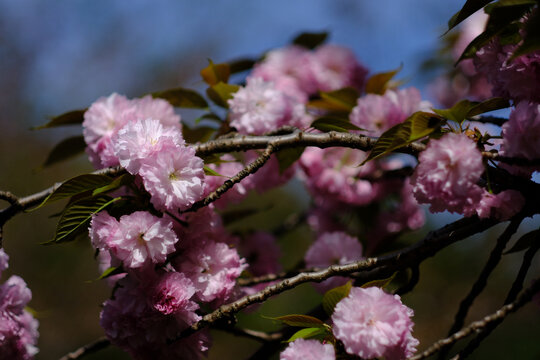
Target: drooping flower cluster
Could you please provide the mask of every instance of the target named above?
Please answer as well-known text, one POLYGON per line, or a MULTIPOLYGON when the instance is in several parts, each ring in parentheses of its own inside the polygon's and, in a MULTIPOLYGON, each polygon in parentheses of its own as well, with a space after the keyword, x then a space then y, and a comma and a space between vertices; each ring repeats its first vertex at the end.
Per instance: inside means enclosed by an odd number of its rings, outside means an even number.
MULTIPOLYGON (((34 355, 38 352, 37 344, 38 334, 38 322, 25 308, 31 299, 32 295, 24 280, 18 276, 12 275, 4 284, 0 285, 0 358, 14 360, 28 360, 33 359, 34 355)), ((2 248, 0 251, 0 276, 7 267, 9 258, 2 248)))
POLYGON ((460 213, 469 216, 477 214, 481 217, 494 217, 504 220, 516 214, 524 204, 524 199, 518 191, 510 190, 495 194, 491 194, 477 184, 484 170, 482 156, 474 141, 469 138, 464 134, 449 133, 438 140, 431 140, 424 152, 419 155, 419 163, 411 179, 414 195, 419 202, 429 204, 431 212, 438 212, 447 211, 460 213))
POLYGON ((347 297, 342 300, 336 305, 332 318, 334 335, 344 344, 346 352, 367 359, 382 357, 389 360, 398 360, 405 359, 413 355, 419 342, 412 335, 412 322, 413 310, 402 304, 399 295, 391 295, 376 287, 362 288, 353 287, 347 297))

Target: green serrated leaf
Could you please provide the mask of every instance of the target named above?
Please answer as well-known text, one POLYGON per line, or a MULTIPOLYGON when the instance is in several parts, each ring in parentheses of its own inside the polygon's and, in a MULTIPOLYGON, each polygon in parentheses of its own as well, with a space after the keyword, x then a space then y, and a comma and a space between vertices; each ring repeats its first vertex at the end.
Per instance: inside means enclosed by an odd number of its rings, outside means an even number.
POLYGON ((133 182, 135 178, 133 175, 126 173, 114 179, 110 184, 100 187, 96 189, 92 192, 92 196, 96 196, 96 195, 108 192, 119 188, 122 186, 127 185, 133 182))
POLYGON ((212 60, 209 59, 209 65, 205 68, 200 71, 200 73, 203 79, 208 85, 213 86, 218 84, 221 82, 226 84, 228 81, 231 72, 230 67, 227 63, 214 64, 212 60))
POLYGON ((330 316, 333 314, 336 305, 344 298, 348 296, 350 291, 352 287, 352 283, 350 280, 347 284, 334 288, 326 292, 323 297, 322 302, 322 306, 327 315, 330 316))
POLYGON ((48 197, 44 199, 42 203, 30 210, 32 211, 38 209, 45 205, 55 201, 63 199, 109 185, 114 181, 114 178, 105 175, 89 174, 82 174, 66 181, 61 185, 52 193, 48 197))
POLYGON ((331 333, 324 327, 312 327, 310 328, 305 328, 298 331, 290 337, 287 341, 288 342, 292 342, 298 339, 310 339, 314 338, 317 339, 322 340, 331 333))
POLYGON ((289 148, 281 150, 276 154, 279 166, 279 173, 282 174, 300 158, 306 147, 296 147, 294 148, 289 148))
POLYGON ((177 107, 184 108, 203 109, 208 108, 208 104, 204 97, 197 92, 193 90, 184 88, 174 88, 163 91, 155 92, 150 95, 155 98, 160 98, 165 100, 169 102, 172 106, 177 107))
POLYGON ((445 118, 456 122, 461 123, 467 118, 467 115, 471 108, 473 108, 479 102, 472 102, 468 100, 462 100, 457 103, 448 109, 432 109, 435 113, 445 118))
POLYGON ((270 319, 279 321, 287 325, 297 327, 324 327, 325 323, 319 319, 311 316, 299 314, 292 314, 278 317, 267 317, 270 319))
POLYGON ((403 66, 402 63, 397 69, 387 72, 374 74, 367 80, 365 90, 366 93, 369 93, 381 95, 387 90, 388 84, 398 72, 402 70, 403 66))
POLYGON ((237 85, 226 84, 220 81, 218 84, 210 86, 206 91, 208 96, 215 104, 224 108, 228 108, 228 104, 227 100, 232 99, 235 92, 236 92, 241 88, 237 85))
POLYGON ((385 132, 381 135, 375 144, 369 155, 360 165, 363 165, 369 161, 378 158, 407 145, 432 133, 444 124, 445 120, 438 115, 431 113, 418 111, 414 113, 402 123, 396 125, 385 132))
POLYGON ((393 275, 388 278, 377 280, 370 281, 366 283, 361 286, 363 288, 374 287, 378 287, 382 289, 388 286, 396 276, 397 272, 396 271, 393 275))
POLYGON ((293 44, 304 47, 308 49, 313 49, 325 42, 328 36, 327 32, 312 33, 310 32, 304 32, 295 37, 292 42, 293 44))
POLYGON ((467 0, 463 7, 455 14, 451 18, 448 23, 448 31, 450 30, 467 18, 474 13, 488 4, 494 0, 467 0))
POLYGON ((216 171, 205 165, 203 168, 204 170, 205 175, 213 176, 224 177, 228 177, 220 174, 216 171))
POLYGON ((121 199, 121 196, 113 199, 107 196, 101 196, 96 198, 85 198, 71 204, 64 210, 57 226, 54 238, 50 241, 42 244, 47 245, 68 242, 74 240, 80 232, 86 232, 89 223, 93 215, 103 210, 115 202, 121 199))
POLYGON ((253 67, 257 60, 248 58, 241 58, 243 59, 232 60, 234 61, 230 61, 226 64, 228 64, 230 69, 230 73, 233 74, 249 70, 253 67))
POLYGON ((334 117, 321 117, 312 122, 310 126, 318 130, 325 132, 334 131, 343 132, 347 132, 350 130, 364 130, 360 128, 353 124, 348 120, 343 119, 334 117))
POLYGON ((59 143, 52 149, 47 158, 41 167, 43 168, 74 157, 83 154, 86 147, 86 144, 82 135, 80 136, 76 136, 65 139, 59 143))
POLYGON ((55 127, 70 125, 76 125, 81 124, 84 120, 84 114, 87 109, 80 110, 74 110, 55 117, 51 117, 49 122, 46 123, 46 124, 30 128, 33 130, 55 127))
POLYGON ((504 254, 508 254, 522 251, 527 249, 535 244, 538 246, 538 245, 540 241, 540 229, 538 229, 523 235, 519 240, 517 240, 513 247, 504 253, 504 254))
POLYGON ((182 134, 184 138, 187 143, 192 144, 199 142, 207 142, 215 133, 217 129, 207 126, 191 128, 186 125, 184 125, 182 129, 182 134))
POLYGON ((351 87, 347 87, 329 92, 319 92, 322 99, 331 104, 332 104, 341 109, 349 112, 357 105, 357 101, 359 94, 357 90, 351 87))
POLYGON ((467 118, 471 118, 474 116, 488 112, 501 109, 508 108, 510 105, 509 101, 505 99, 498 97, 488 99, 480 103, 477 103, 471 107, 466 116, 467 118))
POLYGON ((206 113, 196 119, 195 120, 195 124, 197 124, 201 122, 203 120, 209 120, 219 123, 217 124, 221 124, 223 121, 217 114, 213 113, 206 113))

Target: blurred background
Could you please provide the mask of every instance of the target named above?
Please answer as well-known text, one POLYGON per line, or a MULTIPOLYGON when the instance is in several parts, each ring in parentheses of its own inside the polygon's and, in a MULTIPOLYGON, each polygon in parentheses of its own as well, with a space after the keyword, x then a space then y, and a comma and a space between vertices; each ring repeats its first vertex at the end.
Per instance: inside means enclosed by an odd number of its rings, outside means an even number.
MULTIPOLYGON (((202 83, 198 74, 209 58, 218 62, 244 57, 257 57, 266 50, 286 45, 297 34, 304 31, 329 31, 330 42, 350 47, 372 73, 394 69, 403 64, 401 78, 423 90, 432 78, 420 71, 420 64, 436 50, 447 21, 463 4, 463 0, 436 2, 428 0, 391 1, 333 0, 215 1, 69 0, 48 1, 30 0, 0 0, 0 188, 21 196, 33 193, 54 183, 93 170, 84 156, 40 170, 49 150, 63 138, 81 133, 80 126, 32 131, 30 127, 46 123, 47 117, 86 107, 98 98, 116 92, 131 97, 179 86, 201 89, 202 83)), ((19 215, 7 223, 4 232, 4 247, 11 258, 10 268, 0 281, 5 281, 10 274, 18 274, 26 280, 33 293, 31 305, 40 320, 39 360, 55 359, 103 335, 99 325, 100 304, 111 294, 105 283, 93 280, 99 276, 91 247, 83 241, 54 247, 39 245, 52 237, 56 221, 48 217, 61 210, 60 204, 32 213, 19 215)), ((415 310, 415 336, 420 339, 422 349, 446 334, 458 305, 476 277, 503 226, 491 232, 451 247, 423 264, 421 280, 415 292, 404 297, 404 302, 415 310)), ((540 359, 539 306, 531 304, 512 316, 482 345, 472 359, 540 359)), ((307 284, 266 304, 255 313, 241 316, 240 322, 259 329, 270 329, 273 325, 259 314, 271 316, 307 311, 320 301, 320 296, 307 284)), ((504 257, 488 286, 488 290, 475 304, 467 323, 494 311, 500 306, 520 264, 521 253, 504 257)), ((215 344, 208 355, 212 359, 242 359, 256 350, 258 343, 214 332, 215 344)), ((285 266, 294 264, 300 249, 305 249, 308 243, 300 228, 298 233, 281 238, 285 266)), ((281 210, 291 211, 290 204, 275 204, 276 193, 255 202, 274 205, 272 215, 252 222, 269 229, 283 221, 281 210)), ((439 226, 455 219, 449 215, 436 218, 430 217, 425 229, 408 237, 410 242, 420 238, 430 227, 439 226)), ((127 359, 126 355, 112 347, 89 357, 95 359, 127 359)), ((520 228, 522 233, 532 226, 536 217, 520 228)), ((299 209, 306 199, 296 195, 299 209)))

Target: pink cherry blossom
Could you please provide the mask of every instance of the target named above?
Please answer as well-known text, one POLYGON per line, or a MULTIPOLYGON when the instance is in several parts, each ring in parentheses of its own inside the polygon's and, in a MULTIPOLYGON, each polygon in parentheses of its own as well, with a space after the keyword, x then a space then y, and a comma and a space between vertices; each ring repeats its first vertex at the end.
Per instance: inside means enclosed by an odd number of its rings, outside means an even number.
POLYGON ((531 160, 540 158, 540 105, 523 101, 517 104, 515 108, 511 113, 509 119, 502 127, 503 142, 501 146, 501 152, 504 156, 515 157, 523 157, 531 160))
POLYGON ((37 330, 39 323, 31 314, 24 310, 21 314, 17 315, 7 312, 0 312, 0 358, 8 360, 31 360, 38 353, 37 342, 39 335, 37 330))
MULTIPOLYGON (((306 253, 304 258, 307 267, 312 268, 325 268, 331 265, 338 264, 347 264, 362 259, 362 246, 358 239, 350 236, 343 232, 322 233, 313 244, 309 248, 306 253)), ((315 285, 317 290, 323 293, 333 288, 345 284, 348 278, 342 277, 333 277, 315 285)))
POLYGON ((9 257, 5 252, 3 248, 1 249, 0 250, 0 278, 1 276, 3 271, 7 269, 9 265, 8 266, 9 257))
POLYGON ((388 360, 396 360, 405 359, 413 355, 419 342, 411 335, 413 324, 410 318, 413 316, 413 310, 402 304, 399 295, 391 295, 376 287, 364 288, 353 287, 348 296, 339 302, 336 306, 332 318, 334 336, 343 342, 347 353, 367 359, 383 357, 388 360))
POLYGON ((196 156, 193 148, 185 146, 177 146, 174 150, 158 152, 151 157, 145 160, 140 169, 139 173, 142 178, 145 189, 151 194, 151 201, 155 208, 159 210, 164 210, 175 211, 179 209, 183 210, 187 208, 202 197, 204 189, 204 181, 203 160, 196 156))
POLYGON ((233 98, 228 101, 230 109, 231 126, 235 127, 239 133, 260 135, 276 129, 282 125, 286 124, 291 117, 292 111, 292 104, 285 94, 275 88, 272 82, 265 81, 261 78, 255 78, 251 77, 247 79, 247 85, 233 94, 233 98))
POLYGON ((430 212, 440 212, 446 210, 453 212, 462 213, 468 216, 474 214, 476 206, 482 198, 483 189, 476 184, 484 170, 482 156, 475 143, 464 134, 448 133, 438 140, 431 140, 426 148, 419 156, 419 163, 415 170, 411 179, 414 195, 418 202, 430 204, 430 212))
POLYGON ((164 262, 168 254, 174 252, 176 243, 178 239, 172 228, 172 223, 170 220, 162 219, 156 217, 147 212, 139 211, 131 214, 122 216, 119 221, 119 226, 114 236, 108 238, 103 248, 110 251, 113 256, 122 261, 123 265, 128 268, 138 268, 150 263, 156 264, 164 262))
POLYGON ((247 266, 244 259, 239 256, 237 251, 226 244, 221 242, 208 241, 203 245, 198 247, 196 246, 190 249, 183 254, 182 258, 175 259, 175 266, 178 271, 185 273, 188 278, 192 281, 197 291, 197 297, 202 301, 208 302, 216 300, 217 303, 221 303, 230 297, 234 289, 236 280, 247 266))
POLYGON ((323 344, 316 340, 297 339, 289 344, 285 350, 280 355, 280 360, 336 360, 334 348, 331 344, 323 344))
POLYGON ((4 284, 0 286, 0 311, 4 312, 9 312, 17 315, 21 314, 24 308, 32 298, 32 293, 22 278, 16 275, 12 275, 4 284))
POLYGON ((266 55, 263 61, 255 66, 252 73, 252 77, 261 77, 265 80, 278 82, 282 78, 288 78, 293 79, 301 91, 308 95, 315 93, 317 90, 317 82, 314 72, 312 55, 310 51, 300 46, 293 45, 286 47, 269 51, 266 55))
POLYGON ((113 141, 115 154, 118 158, 121 166, 132 174, 137 174, 142 164, 146 159, 159 152, 166 151, 173 151, 176 147, 185 145, 181 133, 178 127, 167 127, 163 126, 161 121, 149 118, 144 120, 140 119, 131 121, 119 130, 117 134, 113 137, 113 141))
POLYGON ((367 69, 359 63, 351 50, 341 46, 328 44, 317 47, 312 56, 313 62, 314 73, 318 86, 318 90, 327 92, 340 89, 346 87, 353 87, 362 90, 364 85, 367 73, 367 69))
POLYGON ((494 217, 501 221, 504 221, 509 219, 520 211, 523 207, 525 203, 525 200, 523 196, 519 191, 513 190, 506 190, 496 194, 491 194, 485 191, 476 211, 479 217, 482 218, 494 217))
MULTIPOLYGON (((245 167, 241 162, 235 160, 233 156, 229 154, 227 154, 221 157, 222 163, 216 164, 209 164, 208 166, 222 176, 217 176, 209 175, 205 176, 205 196, 216 190, 219 187, 229 178, 235 175, 245 167)), ((221 210, 231 203, 237 203, 244 199, 253 186, 249 178, 248 178, 236 184, 219 198, 214 204, 221 210)))
POLYGON ((150 95, 146 95, 145 97, 131 100, 135 104, 136 119, 146 119, 150 118, 159 120, 163 126, 175 128, 180 132, 180 116, 175 113, 172 105, 164 99, 154 98, 150 95))
MULTIPOLYGON (((282 173, 279 168, 279 162, 274 153, 270 158, 258 171, 250 175, 246 179, 252 188, 259 193, 263 193, 271 189, 285 184, 294 176, 296 168, 294 164, 284 171, 282 173)), ((259 155, 258 151, 247 151, 245 155, 246 161, 248 163, 254 162, 259 155)))
POLYGON ((379 136, 385 131, 397 124, 401 123, 414 112, 419 111, 428 111, 430 107, 429 103, 421 100, 420 92, 415 88, 411 87, 406 89, 396 90, 388 90, 382 95, 368 94, 358 99, 357 105, 352 111, 350 115, 350 122, 361 128, 369 131, 369 135, 374 136, 379 136))
POLYGON ((89 235, 92 245, 96 249, 108 249, 111 243, 116 240, 116 235, 119 230, 120 225, 116 219, 108 214, 106 211, 102 211, 92 216, 89 229, 89 235))

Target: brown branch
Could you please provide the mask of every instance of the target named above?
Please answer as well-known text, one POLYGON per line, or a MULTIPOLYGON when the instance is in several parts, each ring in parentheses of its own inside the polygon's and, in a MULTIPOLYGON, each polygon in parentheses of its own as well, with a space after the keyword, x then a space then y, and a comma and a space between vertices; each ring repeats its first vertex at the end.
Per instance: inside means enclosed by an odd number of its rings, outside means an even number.
POLYGON ((10 203, 10 205, 12 205, 17 204, 19 200, 17 196, 8 191, 0 191, 0 200, 4 200, 10 203))
POLYGON ((396 271, 413 266, 434 255, 440 250, 453 243, 480 232, 496 224, 496 220, 490 219, 480 220, 475 217, 470 218, 464 218, 435 231, 430 232, 423 240, 398 252, 383 256, 379 258, 369 258, 365 260, 344 265, 333 265, 323 270, 299 274, 281 281, 258 292, 222 306, 207 315, 187 329, 176 339, 170 341, 174 341, 190 335, 195 332, 224 318, 230 317, 241 310, 252 304, 264 301, 273 296, 294 288, 302 283, 311 282, 320 282, 330 277, 338 275, 345 275, 356 272, 360 272, 359 276, 364 282, 374 279, 379 279, 383 276, 388 276, 396 271))
MULTIPOLYGON (((531 300, 534 295, 540 290, 540 279, 536 279, 533 284, 526 290, 513 302, 502 307, 494 313, 484 317, 483 319, 472 323, 464 329, 454 333, 450 336, 436 342, 421 353, 408 359, 410 360, 420 360, 428 357, 448 346, 451 345, 475 332, 481 332, 493 324, 501 322, 508 315, 516 311, 531 300)), ((452 359, 460 359, 460 354, 452 359)))
POLYGON ((275 151, 272 145, 268 145, 266 149, 259 157, 238 173, 234 176, 224 182, 224 184, 219 187, 205 198, 201 200, 196 202, 188 209, 182 212, 193 212, 217 200, 227 191, 232 188, 235 184, 239 182, 246 177, 254 173, 259 169, 269 160, 271 155, 275 151))
POLYGON ((70 353, 60 358, 60 360, 70 360, 79 359, 86 355, 90 354, 105 348, 110 345, 110 341, 105 337, 101 337, 93 342, 85 345, 70 353))
MULTIPOLYGON (((499 237, 496 244, 478 278, 473 285, 470 291, 460 304, 458 311, 455 316, 454 322, 449 331, 448 336, 454 333, 463 327, 468 312, 474 301, 483 290, 487 284, 487 280, 500 260, 505 247, 511 237, 517 230, 523 219, 522 216, 513 220, 506 229, 499 237)), ((439 359, 442 359, 450 350, 450 346, 439 354, 439 359)))

